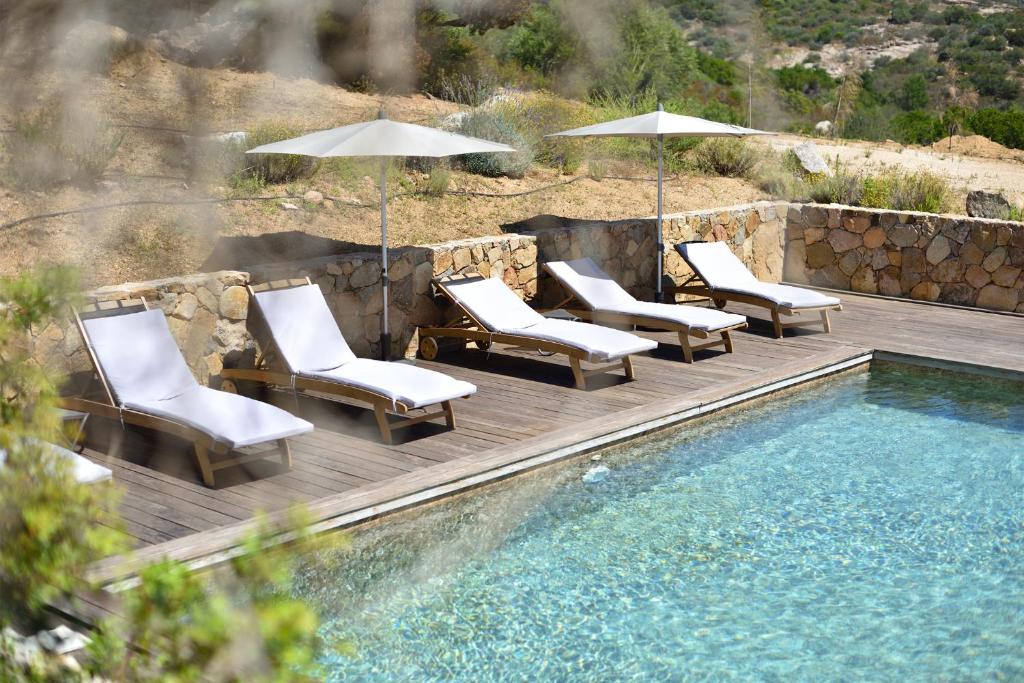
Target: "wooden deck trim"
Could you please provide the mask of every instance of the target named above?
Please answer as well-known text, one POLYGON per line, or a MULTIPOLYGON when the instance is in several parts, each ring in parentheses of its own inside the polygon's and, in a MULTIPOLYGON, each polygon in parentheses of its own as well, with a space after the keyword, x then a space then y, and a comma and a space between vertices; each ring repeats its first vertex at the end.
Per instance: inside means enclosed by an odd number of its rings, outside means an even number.
MULTIPOLYGON (((392 512, 465 491, 523 472, 659 430, 796 385, 870 363, 872 352, 867 349, 851 346, 838 349, 810 360, 783 365, 775 372, 678 398, 656 406, 644 405, 492 450, 482 458, 462 458, 315 501, 306 507, 312 518, 311 529, 317 533, 355 525, 392 512)), ((187 562, 194 570, 220 563, 237 554, 240 543, 260 522, 247 520, 242 522, 144 548, 127 557, 108 558, 92 566, 89 577, 117 591, 135 585, 131 578, 136 569, 158 558, 172 558, 187 562)), ((272 522, 283 515, 277 514, 263 520, 272 522)))

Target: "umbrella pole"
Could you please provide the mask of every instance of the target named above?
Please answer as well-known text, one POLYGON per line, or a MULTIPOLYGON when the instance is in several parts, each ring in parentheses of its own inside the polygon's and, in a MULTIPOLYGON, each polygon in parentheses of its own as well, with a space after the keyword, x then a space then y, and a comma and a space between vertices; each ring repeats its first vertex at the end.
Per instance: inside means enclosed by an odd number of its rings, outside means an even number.
POLYGON ((380 214, 381 226, 382 290, 383 307, 382 314, 382 324, 380 340, 380 354, 382 360, 389 360, 390 352, 390 335, 388 318, 389 308, 388 244, 387 227, 387 203, 386 190, 387 158, 383 157, 381 161, 380 178, 380 214))
POLYGON ((658 182, 657 205, 657 241, 656 248, 657 252, 656 261, 656 284, 655 301, 661 303, 663 299, 662 281, 663 277, 664 246, 663 241, 663 227, 662 222, 663 218, 663 145, 664 135, 658 134, 658 182))

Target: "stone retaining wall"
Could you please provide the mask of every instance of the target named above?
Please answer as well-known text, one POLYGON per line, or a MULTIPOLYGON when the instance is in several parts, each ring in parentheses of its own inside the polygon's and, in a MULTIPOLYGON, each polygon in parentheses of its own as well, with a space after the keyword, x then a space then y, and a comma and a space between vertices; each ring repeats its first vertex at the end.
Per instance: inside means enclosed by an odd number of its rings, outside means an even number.
MULTIPOLYGON (((392 250, 390 312, 394 356, 413 355, 417 349, 416 326, 443 323, 445 302, 432 296, 431 278, 470 273, 502 278, 516 293, 535 306, 552 306, 562 298, 561 290, 540 268, 544 261, 591 256, 632 294, 649 300, 654 289, 655 221, 649 218, 612 222, 584 222, 553 219, 555 226, 497 236, 392 250)), ((104 287, 87 294, 90 299, 105 301, 143 298, 163 311, 192 371, 201 382, 215 382, 224 364, 252 363, 258 345, 251 331, 257 327, 249 318, 246 284, 306 276, 321 287, 349 344, 357 355, 377 357, 383 304, 380 282, 380 259, 378 253, 349 253, 299 262, 252 266, 246 272, 228 271, 104 287)), ((665 217, 666 242, 706 237, 726 239, 760 277, 777 281, 781 274, 781 237, 785 206, 761 203, 665 217)), ((72 374, 88 370, 89 364, 78 334, 69 320, 40 330, 34 337, 35 356, 48 366, 72 374)), ((671 248, 665 255, 666 280, 685 279, 689 271, 671 248)))
POLYGON ((803 205, 790 207, 786 224, 785 277, 787 281, 866 293, 939 302, 997 310, 1024 312, 1024 223, 931 214, 862 209, 842 206, 803 205))
MULTIPOLYGON (((782 279, 844 289, 943 301, 1006 310, 1024 310, 1021 269, 1024 258, 1024 225, 997 221, 768 202, 665 216, 665 283, 682 282, 692 273, 671 245, 688 240, 725 241, 759 279, 776 282, 782 279)), ((433 296, 431 279, 456 274, 478 273, 486 277, 500 277, 525 300, 538 307, 552 307, 564 297, 559 287, 542 269, 543 262, 591 256, 635 297, 650 300, 653 294, 656 246, 656 220, 649 218, 610 222, 567 221, 548 217, 550 226, 497 236, 392 250, 390 314, 394 357, 417 352, 416 326, 442 323, 448 314, 444 301, 433 296)), ((357 355, 377 358, 383 305, 378 253, 349 253, 305 261, 249 267, 248 271, 225 271, 100 288, 87 296, 101 300, 145 299, 163 311, 192 371, 201 382, 215 382, 224 364, 250 364, 257 350, 245 284, 305 276, 320 286, 350 346, 357 355)), ((74 325, 67 321, 52 324, 34 334, 35 355, 44 365, 70 373, 88 369, 88 360, 74 325)))

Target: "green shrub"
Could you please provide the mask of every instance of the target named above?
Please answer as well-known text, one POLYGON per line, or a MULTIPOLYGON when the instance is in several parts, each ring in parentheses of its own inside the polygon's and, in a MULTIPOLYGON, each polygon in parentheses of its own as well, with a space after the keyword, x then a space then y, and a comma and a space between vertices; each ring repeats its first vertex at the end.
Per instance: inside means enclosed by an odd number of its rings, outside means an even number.
MULTIPOLYGON (((43 444, 62 440, 55 415, 56 388, 62 382, 32 360, 27 342, 31 330, 44 330, 68 305, 77 286, 71 272, 61 269, 51 269, 0 280, 0 384, 0 448, 7 451, 5 466, 0 467, 0 597, 0 630, 7 625, 35 627, 43 620, 45 606, 58 597, 67 596, 87 585, 79 576, 87 565, 121 549, 115 491, 108 487, 84 485, 75 480, 68 461, 43 444)), ((4 669, 0 664, 0 679, 6 680, 4 669)))
POLYGON ((544 138, 545 135, 559 131, 588 125, 596 121, 592 110, 585 104, 561 98, 545 92, 537 92, 502 101, 495 108, 526 140, 535 151, 534 161, 543 165, 558 169, 565 173, 570 174, 578 170, 587 149, 593 145, 593 140, 574 138, 544 138))
POLYGON ((859 176, 850 172, 845 166, 838 166, 833 176, 816 175, 808 177, 808 193, 812 201, 818 203, 832 203, 848 205, 859 205, 862 199, 863 191, 863 182, 859 176))
POLYGON ((563 13, 561 3, 556 1, 549 5, 539 4, 532 4, 525 18, 517 25, 507 46, 508 55, 524 69, 535 71, 547 76, 562 68, 574 57, 577 49, 577 37, 563 13))
POLYGON ((32 114, 17 122, 7 141, 6 174, 11 184, 20 189, 41 190, 63 183, 70 183, 89 188, 94 186, 102 176, 121 144, 124 134, 110 127, 105 121, 91 114, 55 108, 32 114))
POLYGON ((890 208, 897 210, 909 210, 933 213, 942 213, 951 211, 953 207, 952 192, 946 180, 929 172, 905 173, 894 172, 892 176, 892 188, 890 194, 890 208))
POLYGON ((429 174, 424 191, 428 195, 437 197, 441 196, 448 190, 451 180, 451 170, 439 164, 431 168, 429 174))
POLYGON ((728 177, 749 177, 757 164, 759 159, 758 152, 742 140, 729 138, 712 138, 702 141, 696 148, 694 154, 695 166, 702 172, 707 174, 728 177))
POLYGON ((989 108, 981 109, 968 117, 968 124, 975 132, 1010 148, 1024 149, 1024 110, 1014 107, 1004 110, 989 108))
POLYGON ((239 156, 233 179, 238 183, 245 179, 255 179, 258 184, 278 184, 312 176, 320 166, 318 158, 288 154, 244 154, 244 150, 300 136, 304 132, 286 123, 271 122, 259 125, 245 137, 244 142, 226 143, 229 152, 239 156))
POLYGON ((468 154, 457 157, 457 162, 468 172, 490 177, 506 176, 513 178, 522 178, 531 165, 534 153, 532 147, 526 139, 500 110, 477 110, 464 117, 459 126, 459 132, 465 135, 500 142, 511 146, 517 150, 512 152, 468 154))
POLYGON ((587 162, 588 171, 588 175, 591 179, 599 181, 605 178, 608 173, 608 167, 606 161, 592 159, 587 162))
POLYGON ((907 144, 918 144, 927 145, 944 137, 945 129, 940 118, 933 116, 922 111, 902 112, 893 118, 893 125, 898 135, 899 140, 907 144))

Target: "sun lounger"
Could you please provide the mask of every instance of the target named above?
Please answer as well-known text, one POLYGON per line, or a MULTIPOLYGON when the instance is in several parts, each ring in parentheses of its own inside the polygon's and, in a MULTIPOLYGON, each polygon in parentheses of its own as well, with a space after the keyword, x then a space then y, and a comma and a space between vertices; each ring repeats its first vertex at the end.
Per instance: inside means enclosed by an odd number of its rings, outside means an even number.
POLYGON ((97 310, 89 314, 76 314, 76 321, 103 390, 100 398, 70 397, 62 398, 62 407, 165 432, 192 442, 203 481, 208 487, 215 484, 214 471, 268 457, 268 452, 252 452, 212 461, 208 454, 228 455, 241 448, 275 441, 282 464, 292 466, 288 438, 311 431, 313 426, 281 409, 255 400, 202 386, 193 378, 160 310, 149 310, 144 300, 137 307, 117 304, 115 308, 97 310))
MULTIPOLYGON (((111 470, 98 464, 94 463, 86 458, 67 449, 56 445, 47 443, 43 445, 48 448, 59 457, 63 458, 71 463, 71 472, 77 482, 84 484, 92 484, 110 480, 112 476, 111 470)), ((4 467, 7 455, 6 450, 0 449, 0 467, 4 467)))
POLYGON ((454 304, 458 312, 457 317, 444 327, 420 327, 420 352, 427 360, 436 357, 439 349, 437 338, 454 338, 473 342, 486 349, 493 342, 568 356, 577 388, 585 388, 587 376, 622 368, 628 380, 635 377, 630 355, 654 349, 658 343, 625 332, 583 322, 546 318, 532 309, 500 280, 471 276, 434 281, 436 288, 454 304), (581 369, 581 361, 612 364, 586 370, 581 369))
POLYGON ((392 444, 392 431, 444 416, 449 429, 456 427, 452 400, 468 397, 477 391, 474 385, 434 371, 399 362, 390 362, 356 357, 347 344, 319 287, 305 279, 275 287, 274 283, 249 288, 250 296, 267 327, 270 339, 253 369, 224 369, 221 375, 225 383, 244 380, 343 397, 370 404, 374 410, 382 441, 392 444), (424 409, 439 404, 442 410, 406 417, 409 410, 424 409), (399 421, 390 420, 389 414, 403 416, 399 421))
POLYGON ((728 352, 733 351, 730 332, 747 327, 746 317, 710 309, 683 305, 639 301, 614 281, 588 257, 568 261, 546 262, 543 268, 557 280, 569 297, 555 307, 564 308, 572 315, 601 324, 614 325, 640 326, 677 332, 685 362, 692 363, 694 351, 721 346, 728 352), (716 333, 720 339, 691 345, 689 336, 707 340, 716 333))
POLYGON ((681 286, 665 290, 672 293, 693 294, 710 297, 720 309, 729 301, 734 301, 764 307, 770 310, 776 338, 781 338, 785 328, 819 324, 815 320, 804 319, 782 323, 780 315, 790 316, 805 312, 819 312, 824 332, 830 332, 829 310, 842 311, 840 299, 808 289, 778 284, 761 282, 755 278, 724 242, 688 242, 676 244, 676 249, 695 273, 681 286))

